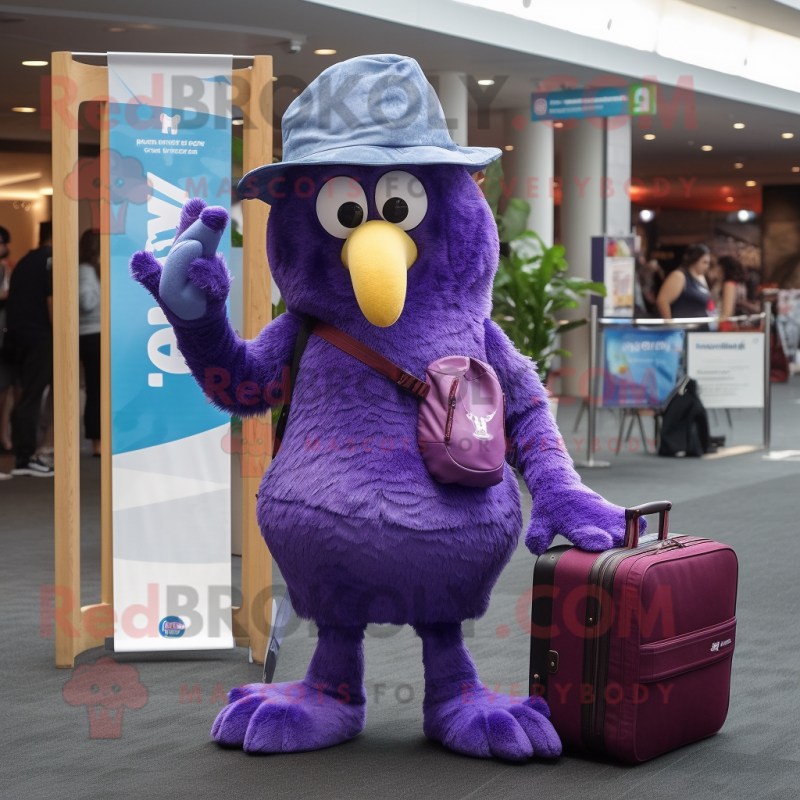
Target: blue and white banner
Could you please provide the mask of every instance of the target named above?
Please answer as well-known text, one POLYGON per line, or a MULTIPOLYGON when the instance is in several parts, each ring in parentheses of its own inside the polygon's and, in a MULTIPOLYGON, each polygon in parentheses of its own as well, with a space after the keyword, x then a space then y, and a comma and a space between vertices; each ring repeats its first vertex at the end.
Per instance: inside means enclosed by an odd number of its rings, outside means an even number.
MULTIPOLYGON (((114 53, 108 54, 112 217, 111 256, 111 358, 115 651, 189 650, 231 648, 230 457, 221 444, 229 432, 230 419, 207 403, 176 346, 174 332, 148 293, 130 278, 128 264, 136 250, 152 251, 162 264, 173 241, 182 206, 191 196, 211 196, 209 203, 230 207, 232 60, 230 56, 114 53)), ((227 257, 228 237, 220 245, 227 257)))

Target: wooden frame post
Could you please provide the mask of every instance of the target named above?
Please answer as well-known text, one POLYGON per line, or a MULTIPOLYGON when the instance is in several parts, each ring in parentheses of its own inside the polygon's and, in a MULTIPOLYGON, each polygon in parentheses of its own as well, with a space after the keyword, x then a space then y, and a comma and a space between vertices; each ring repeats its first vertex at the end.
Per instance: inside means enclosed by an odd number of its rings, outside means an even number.
MULTIPOLYGON (((272 559, 264 544, 256 517, 256 496, 260 483, 260 476, 242 475, 242 604, 233 610, 234 633, 238 644, 250 646, 253 659, 259 662, 264 661, 271 622, 272 596, 272 559)), ((243 289, 245 301, 243 307, 243 338, 255 338, 272 317, 271 292, 271 279, 265 252, 267 222, 270 208, 266 203, 253 200, 243 203, 243 289)), ((251 68, 234 71, 234 75, 248 79, 249 93, 239 104, 244 115, 243 144, 244 173, 273 161, 272 86, 272 57, 257 55, 251 68)), ((242 440, 253 442, 264 436, 264 430, 271 430, 271 419, 250 418, 243 421, 242 440)))
MULTIPOLYGON (((89 101, 101 102, 103 118, 107 119, 108 97, 108 67, 88 65, 74 60, 71 52, 54 52, 52 56, 53 262, 54 395, 55 505, 55 663, 58 668, 73 668, 76 655, 89 649, 104 646, 104 637, 113 635, 113 598, 110 307, 110 181, 108 124, 102 126, 100 163, 101 287, 101 603, 81 607, 80 552, 80 465, 78 284, 79 262, 78 197, 66 194, 65 183, 78 167, 79 104, 89 101)), ((256 478, 243 478, 241 502, 243 506, 242 606, 233 609, 233 632, 239 646, 251 646, 254 658, 263 660, 269 633, 271 598, 271 558, 262 541, 255 516, 256 478)), ((264 249, 269 207, 262 203, 244 204, 244 336, 255 337, 271 318, 271 282, 264 249)), ((252 67, 233 71, 249 88, 249 98, 242 108, 252 121, 244 132, 245 169, 272 162, 272 58, 258 55, 252 67)))

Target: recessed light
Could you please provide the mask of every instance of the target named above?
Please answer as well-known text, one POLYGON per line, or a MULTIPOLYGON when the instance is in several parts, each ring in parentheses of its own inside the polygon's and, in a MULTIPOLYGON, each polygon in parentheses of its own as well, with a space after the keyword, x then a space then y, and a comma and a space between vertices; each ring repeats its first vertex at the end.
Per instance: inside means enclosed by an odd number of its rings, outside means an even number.
POLYGON ((240 126, 243 125, 243 119, 241 118, 235 118, 233 119, 232 120, 232 125, 240 126))
POLYGON ((23 66, 36 67, 40 67, 47 66, 49 62, 45 60, 26 60, 21 62, 23 66))
POLYGON ((651 133, 647 133, 642 137, 646 140, 654 140, 656 137, 656 135, 651 133))
POLYGON ((787 139, 792 139, 794 136, 794 134, 790 132, 786 132, 781 134, 782 138, 787 139))
POLYGON ((745 124, 740 122, 738 122, 733 124, 733 128, 736 129, 743 129, 745 128, 745 124))
POLYGON ((726 202, 730 203, 734 202, 734 198, 733 196, 729 196, 727 197, 726 198, 726 202))
POLYGON ((314 54, 322 56, 329 56, 337 54, 337 50, 328 48, 323 48, 314 50, 314 54))
POLYGON ((735 163, 734 164, 734 168, 737 169, 742 169, 744 165, 742 162, 737 162, 735 163))
POLYGON ((20 113, 36 113, 37 109, 33 107, 12 107, 12 111, 20 113))
POLYGON ((113 32, 115 33, 120 32, 124 32, 126 29, 123 27, 111 27, 107 29, 109 32, 113 32))
POLYGON ((512 145, 506 145, 504 149, 509 152, 514 150, 514 146, 512 145))
POLYGON ((703 145, 702 147, 701 145, 701 150, 706 152, 711 151, 713 150, 713 146, 709 145, 703 145))
POLYGON ((481 79, 477 81, 478 85, 485 86, 489 86, 494 85, 495 81, 492 79, 481 79))
POLYGON ((44 188, 39 190, 41 195, 48 196, 52 196, 53 194, 53 189, 51 188, 44 188))
POLYGON ((554 124, 554 128, 563 128, 563 122, 555 122, 554 124))
POLYGON ((791 168, 792 173, 793 172, 800 172, 800 166, 795 166, 791 168))
POLYGON ((743 223, 747 222, 750 218, 750 212, 745 209, 740 209, 737 213, 737 217, 740 222, 743 223))
POLYGON ((756 181, 753 180, 749 180, 744 184, 748 187, 753 187, 757 185, 756 181))

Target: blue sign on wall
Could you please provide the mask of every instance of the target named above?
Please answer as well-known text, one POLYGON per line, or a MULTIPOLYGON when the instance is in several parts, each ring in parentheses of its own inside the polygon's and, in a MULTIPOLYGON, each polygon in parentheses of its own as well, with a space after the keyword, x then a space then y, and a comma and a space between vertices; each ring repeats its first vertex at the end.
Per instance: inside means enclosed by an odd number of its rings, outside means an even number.
POLYGON ((561 90, 532 93, 532 121, 575 119, 584 119, 628 115, 635 116, 655 113, 656 90, 653 85, 644 84, 627 87, 603 87, 583 89, 561 90))

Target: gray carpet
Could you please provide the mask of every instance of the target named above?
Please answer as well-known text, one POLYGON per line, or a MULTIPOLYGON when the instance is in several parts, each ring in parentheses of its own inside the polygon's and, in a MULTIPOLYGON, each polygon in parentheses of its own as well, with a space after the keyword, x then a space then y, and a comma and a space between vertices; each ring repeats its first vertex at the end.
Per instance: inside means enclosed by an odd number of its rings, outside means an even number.
MULTIPOLYGON (((555 763, 511 764, 460 757, 425 739, 421 729, 422 674, 419 643, 409 629, 375 628, 366 639, 367 684, 371 701, 366 732, 346 745, 310 754, 258 757, 218 748, 209 739, 210 726, 224 699, 212 697, 218 683, 225 689, 259 679, 260 666, 248 664, 245 650, 165 658, 116 654, 117 661, 134 665, 150 696, 144 708, 125 711, 121 739, 91 740, 86 708, 67 705, 61 692, 71 672, 55 669, 53 639, 40 636, 39 587, 53 583, 52 482, 31 478, 0 482, 0 623, 2 627, 2 708, 0 788, 3 798, 158 798, 163 797, 408 798, 431 797, 444 800, 472 797, 581 799, 758 798, 797 800, 800 781, 798 662, 800 597, 797 502, 800 498, 800 461, 766 462, 759 453, 709 461, 660 459, 639 453, 608 454, 601 454, 615 463, 607 470, 583 471, 585 481, 613 501, 628 504, 665 497, 675 502, 672 529, 686 533, 700 533, 733 545, 740 558, 739 624, 730 715, 721 734, 634 768, 602 760, 564 756, 555 763), (181 685, 200 685, 203 702, 181 702, 181 685)), ((529 585, 533 561, 522 545, 495 588, 489 613, 468 630, 468 641, 485 683, 504 686, 526 682, 528 642, 514 615, 517 601, 529 585), (508 624, 512 634, 500 639, 495 629, 508 624)), ((99 600, 99 553, 98 460, 82 461, 84 521, 82 547, 83 603, 99 600)), ((800 450, 800 376, 791 385, 775 387, 773 448, 800 450)), ((276 680, 302 678, 315 643, 310 625, 294 621, 285 642, 276 680)), ((758 441, 760 416, 757 412, 737 412, 732 432, 721 414, 714 431, 727 434, 735 444, 758 441)), ((616 418, 603 411, 599 433, 603 448, 616 432, 616 418)), ((569 440, 576 408, 562 408, 559 421, 569 440)), ((97 649, 79 656, 78 664, 92 663, 106 652, 97 649)))

